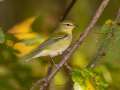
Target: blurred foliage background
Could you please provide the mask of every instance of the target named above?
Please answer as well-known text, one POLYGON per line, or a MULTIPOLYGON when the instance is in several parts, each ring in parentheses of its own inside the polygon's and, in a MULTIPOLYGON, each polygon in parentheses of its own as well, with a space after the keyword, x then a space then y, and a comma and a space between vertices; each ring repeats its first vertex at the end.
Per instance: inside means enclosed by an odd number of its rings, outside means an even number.
MULTIPOLYGON (((30 52, 46 39, 46 38, 50 36, 64 12, 66 8, 69 4, 71 0, 0 0, 0 55, 0 90, 27 90, 31 87, 33 83, 39 79, 45 77, 43 76, 47 75, 47 71, 49 66, 49 58, 47 57, 42 57, 32 61, 26 64, 22 64, 18 62, 18 58, 23 56, 30 52)), ((69 63, 73 68, 84 68, 89 62, 95 54, 97 49, 99 46, 99 40, 101 37, 100 31, 103 26, 108 19, 114 20, 116 16, 117 12, 120 7, 120 0, 111 0, 108 6, 105 10, 102 16, 99 20, 95 28, 93 29, 95 29, 88 37, 82 45, 74 54, 71 59, 69 63)), ((120 54, 119 56, 120 50, 120 46, 119 33, 120 27, 115 27, 115 30, 117 30, 115 38, 112 38, 112 42, 109 47, 110 48, 107 53, 107 55, 103 58, 101 58, 102 60, 101 64, 98 67, 100 71, 102 68, 102 71, 107 80, 110 84, 108 90, 120 90, 120 64, 120 54)), ((75 29, 73 33, 73 37, 74 37, 73 41, 77 39, 89 21, 102 0, 78 0, 74 7, 72 9, 67 18, 67 19, 72 21, 76 24, 80 27, 75 29)), ((62 68, 58 74, 55 77, 50 85, 49 90, 73 90, 72 87, 72 83, 70 79, 69 74, 62 68)), ((55 57, 55 62, 58 63, 59 61, 59 57, 55 57)), ((95 89, 90 89, 93 90, 95 89)))

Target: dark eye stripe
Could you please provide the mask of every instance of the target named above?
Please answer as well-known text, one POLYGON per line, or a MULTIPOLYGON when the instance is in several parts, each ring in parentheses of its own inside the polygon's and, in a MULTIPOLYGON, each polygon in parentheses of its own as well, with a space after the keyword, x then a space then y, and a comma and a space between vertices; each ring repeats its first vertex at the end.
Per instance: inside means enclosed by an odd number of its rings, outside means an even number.
POLYGON ((74 25, 70 24, 63 23, 63 25, 72 26, 74 25))
POLYGON ((74 26, 71 24, 67 24, 67 26, 74 26))

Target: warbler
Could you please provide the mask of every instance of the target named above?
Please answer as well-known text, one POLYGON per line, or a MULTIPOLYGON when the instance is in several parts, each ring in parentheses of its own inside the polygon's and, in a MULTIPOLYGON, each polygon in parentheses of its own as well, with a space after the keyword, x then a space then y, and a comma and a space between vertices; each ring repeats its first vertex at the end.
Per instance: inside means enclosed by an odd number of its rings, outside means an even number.
POLYGON ((34 50, 27 55, 22 58, 26 61, 24 62, 27 62, 33 59, 43 56, 50 56, 52 58, 58 55, 60 55, 68 48, 72 41, 72 32, 75 27, 75 26, 72 22, 66 21, 64 21, 60 23, 56 29, 55 32, 53 32, 51 36, 46 40, 42 43, 34 50))

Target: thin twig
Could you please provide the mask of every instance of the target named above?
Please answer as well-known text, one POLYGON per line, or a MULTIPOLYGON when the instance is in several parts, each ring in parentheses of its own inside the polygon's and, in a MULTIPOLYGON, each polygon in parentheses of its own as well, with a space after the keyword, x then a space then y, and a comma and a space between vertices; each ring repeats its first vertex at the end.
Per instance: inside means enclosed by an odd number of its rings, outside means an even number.
POLYGON ((112 38, 114 35, 114 31, 115 31, 113 26, 109 27, 109 32, 108 32, 104 35, 104 39, 103 37, 101 44, 100 42, 100 46, 99 46, 97 51, 93 57, 92 61, 90 61, 90 62, 87 66, 87 68, 95 68, 97 65, 99 61, 100 63, 101 58, 104 56, 106 56, 106 54, 109 48, 108 47, 111 42, 112 38))
MULTIPOLYGON (((36 87, 40 85, 41 88, 41 86, 44 82, 45 82, 46 78, 42 78, 44 79, 36 80, 38 81, 34 83, 30 89, 31 90, 35 90, 36 87)), ((52 66, 53 62, 50 66, 49 64, 47 75, 48 76, 52 71, 52 66)), ((43 89, 39 89, 41 90, 43 89)))
MULTIPOLYGON (((102 57, 106 55, 107 48, 108 46, 111 42, 111 38, 113 37, 115 30, 114 29, 114 25, 113 27, 114 23, 109 29, 111 30, 107 33, 107 34, 103 41, 98 49, 96 54, 94 56, 92 60, 87 66, 87 68, 92 68, 96 67, 98 62, 100 61, 102 57), (106 44, 105 45, 105 43, 106 43, 106 44)), ((119 22, 120 18, 120 9, 119 9, 115 19, 114 22, 117 23, 119 22)))
POLYGON ((70 64, 69 66, 67 62, 64 64, 67 70, 69 70, 70 73, 72 71, 72 67, 71 69, 70 64))
POLYGON ((117 24, 120 24, 120 8, 119 8, 115 21, 117 24))
POLYGON ((70 51, 68 47, 68 50, 66 50, 65 54, 64 54, 62 59, 60 63, 59 63, 57 68, 55 69, 54 70, 47 78, 46 76, 46 81, 43 86, 45 88, 42 90, 46 90, 46 86, 48 85, 51 80, 56 74, 65 63, 66 61, 67 63, 67 61, 74 52, 82 43, 88 35, 92 30, 98 20, 102 14, 105 8, 108 4, 110 0, 103 0, 96 12, 91 21, 88 25, 85 30, 80 36, 78 40, 70 47, 70 51))
POLYGON ((31 90, 35 90, 35 86, 36 87, 41 84, 45 81, 45 78, 44 78, 42 79, 41 79, 34 83, 30 89, 31 90))

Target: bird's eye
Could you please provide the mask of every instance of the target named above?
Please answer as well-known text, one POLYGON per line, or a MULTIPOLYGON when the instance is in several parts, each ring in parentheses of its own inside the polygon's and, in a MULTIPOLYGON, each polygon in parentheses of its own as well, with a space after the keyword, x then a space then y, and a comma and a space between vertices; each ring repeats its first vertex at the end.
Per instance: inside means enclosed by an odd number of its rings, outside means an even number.
POLYGON ((70 24, 65 24, 68 26, 73 26, 70 24))
POLYGON ((70 24, 65 24, 68 26, 70 26, 70 24))
POLYGON ((63 23, 63 25, 70 26, 74 26, 72 24, 68 23, 63 23))

